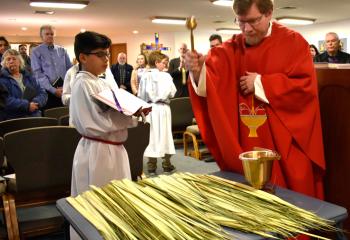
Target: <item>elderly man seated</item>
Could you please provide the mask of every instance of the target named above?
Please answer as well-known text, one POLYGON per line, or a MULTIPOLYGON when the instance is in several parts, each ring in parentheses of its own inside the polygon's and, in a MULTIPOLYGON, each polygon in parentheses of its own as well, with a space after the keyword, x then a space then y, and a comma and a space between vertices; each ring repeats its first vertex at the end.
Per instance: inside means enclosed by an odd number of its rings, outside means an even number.
POLYGON ((321 54, 317 55, 314 60, 314 62, 320 62, 339 63, 350 63, 350 54, 349 54, 345 52, 341 51, 341 47, 340 42, 338 35, 334 32, 330 32, 326 34, 325 41, 325 45, 326 51, 321 54))

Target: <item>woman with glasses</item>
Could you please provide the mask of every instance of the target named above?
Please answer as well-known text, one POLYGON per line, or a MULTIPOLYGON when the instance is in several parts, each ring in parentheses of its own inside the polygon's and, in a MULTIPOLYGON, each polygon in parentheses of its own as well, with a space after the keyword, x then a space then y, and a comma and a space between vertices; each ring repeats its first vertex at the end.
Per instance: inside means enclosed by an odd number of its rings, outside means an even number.
POLYGON ((24 69, 25 65, 23 60, 19 52, 10 48, 3 54, 3 58, 1 62, 2 67, 0 79, 0 83, 8 93, 6 98, 4 110, 0 112, 0 119, 5 120, 24 117, 34 117, 41 116, 40 108, 42 108, 46 103, 47 99, 47 95, 45 91, 38 83, 32 75, 24 69))

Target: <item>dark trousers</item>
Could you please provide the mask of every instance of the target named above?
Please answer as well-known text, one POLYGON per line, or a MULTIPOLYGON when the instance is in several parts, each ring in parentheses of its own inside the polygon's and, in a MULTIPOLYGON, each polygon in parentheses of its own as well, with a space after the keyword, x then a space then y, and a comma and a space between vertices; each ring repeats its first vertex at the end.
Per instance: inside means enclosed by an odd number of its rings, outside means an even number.
POLYGON ((58 107, 62 107, 63 105, 61 98, 57 97, 53 94, 49 92, 47 92, 48 96, 48 99, 46 104, 43 109, 45 110, 46 109, 54 108, 58 107))

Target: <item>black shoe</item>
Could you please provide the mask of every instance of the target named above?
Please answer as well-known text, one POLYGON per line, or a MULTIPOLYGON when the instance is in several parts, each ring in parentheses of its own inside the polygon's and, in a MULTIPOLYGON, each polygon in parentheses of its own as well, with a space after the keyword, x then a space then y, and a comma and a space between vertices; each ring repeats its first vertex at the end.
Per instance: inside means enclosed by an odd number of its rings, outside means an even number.
POLYGON ((203 158, 204 162, 215 162, 214 158, 212 157, 208 157, 204 159, 203 158))
POLYGON ((163 167, 164 174, 165 173, 170 173, 176 171, 176 169, 174 165, 171 165, 167 167, 163 167))
POLYGON ((148 169, 148 174, 151 175, 156 175, 156 169, 148 169))

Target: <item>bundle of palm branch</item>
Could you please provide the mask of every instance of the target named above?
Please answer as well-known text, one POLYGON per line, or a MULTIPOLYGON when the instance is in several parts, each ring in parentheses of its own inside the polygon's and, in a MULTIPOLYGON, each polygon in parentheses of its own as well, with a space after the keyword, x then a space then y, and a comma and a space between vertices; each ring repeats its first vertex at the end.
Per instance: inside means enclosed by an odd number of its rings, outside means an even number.
POLYGON ((320 236, 316 236, 309 232, 310 229, 315 230, 331 231, 335 229, 330 221, 323 219, 312 213, 297 207, 271 194, 250 187, 246 185, 209 175, 198 175, 187 173, 179 173, 168 176, 162 176, 142 180, 137 183, 127 180, 114 181, 102 188, 95 187, 75 198, 67 198, 68 202, 96 227, 105 239, 187 239, 231 239, 236 237, 223 230, 222 226, 229 227, 239 231, 257 234, 267 238, 282 239, 300 234, 304 234, 322 239, 328 239, 320 236))

